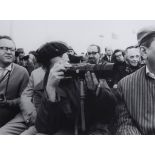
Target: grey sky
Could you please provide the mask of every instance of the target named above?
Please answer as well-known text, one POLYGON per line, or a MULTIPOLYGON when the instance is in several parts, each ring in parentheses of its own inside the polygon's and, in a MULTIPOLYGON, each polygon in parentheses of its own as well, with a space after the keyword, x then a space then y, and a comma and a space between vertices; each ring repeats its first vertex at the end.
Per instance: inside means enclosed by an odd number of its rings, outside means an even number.
POLYGON ((113 49, 118 48, 125 48, 128 46, 133 45, 137 43, 136 38, 136 32, 141 28, 145 26, 155 25, 155 21, 131 21, 127 20, 121 21, 115 20, 117 21, 108 21, 104 20, 96 21, 98 20, 89 21, 85 20, 77 21, 78 20, 63 21, 57 20, 59 21, 48 21, 44 20, 40 21, 34 21, 36 20, 29 21, 25 20, 25 21, 20 20, 18 21, 4 21, 0 20, 0 34, 12 36, 16 43, 17 48, 22 47, 24 48, 26 53, 32 50, 36 50, 39 46, 48 41, 57 40, 65 41, 74 48, 76 52, 80 53, 81 52, 85 52, 88 46, 93 43, 99 44, 102 48, 102 49, 106 46, 111 46, 113 49))

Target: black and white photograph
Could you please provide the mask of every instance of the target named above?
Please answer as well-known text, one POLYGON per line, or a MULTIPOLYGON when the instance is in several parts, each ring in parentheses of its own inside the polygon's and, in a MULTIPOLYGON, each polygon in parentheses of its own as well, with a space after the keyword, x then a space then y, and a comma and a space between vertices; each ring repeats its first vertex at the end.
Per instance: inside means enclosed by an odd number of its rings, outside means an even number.
POLYGON ((155 66, 155 21, 147 21, 143 20, 139 21, 128 20, 124 21, 114 20, 106 21, 108 20, 56 20, 30 20, 11 20, 5 21, 1 20, 0 23, 0 135, 146 135, 155 134, 155 108, 154 104, 155 98, 155 66))
POLYGON ((81 155, 85 154, 92 155, 110 155, 153 154, 154 150, 155 120, 155 80, 155 31, 154 4, 153 0, 144 1, 130 0, 107 0, 77 0, 36 0, 7 0, 1 1, 0 18, 0 142, 1 154, 10 155, 27 155, 31 154, 44 155, 52 154, 57 155, 81 155))

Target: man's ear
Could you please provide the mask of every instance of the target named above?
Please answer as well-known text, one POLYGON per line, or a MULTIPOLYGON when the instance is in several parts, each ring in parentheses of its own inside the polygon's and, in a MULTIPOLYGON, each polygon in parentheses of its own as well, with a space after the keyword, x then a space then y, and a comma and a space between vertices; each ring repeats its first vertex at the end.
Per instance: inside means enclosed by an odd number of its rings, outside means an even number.
POLYGON ((140 46, 140 51, 141 55, 145 60, 147 57, 147 48, 144 46, 140 46))

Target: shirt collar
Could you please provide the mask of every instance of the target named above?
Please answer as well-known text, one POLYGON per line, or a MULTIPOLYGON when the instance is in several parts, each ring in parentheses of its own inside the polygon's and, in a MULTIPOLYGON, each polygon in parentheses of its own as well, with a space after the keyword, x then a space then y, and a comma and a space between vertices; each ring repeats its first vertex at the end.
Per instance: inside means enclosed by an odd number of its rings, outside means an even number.
POLYGON ((8 67, 4 68, 0 67, 0 70, 4 70, 2 69, 9 71, 13 70, 12 69, 12 62, 8 67))
POLYGON ((146 75, 155 80, 155 74, 151 72, 150 71, 148 67, 147 66, 146 64, 146 75))

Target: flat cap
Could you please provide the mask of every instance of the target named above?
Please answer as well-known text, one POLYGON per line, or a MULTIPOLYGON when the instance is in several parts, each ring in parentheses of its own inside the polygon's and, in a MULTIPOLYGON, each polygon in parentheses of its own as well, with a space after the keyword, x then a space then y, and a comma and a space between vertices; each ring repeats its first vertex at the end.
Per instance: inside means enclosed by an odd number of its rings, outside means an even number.
POLYGON ((150 36, 155 35, 155 27, 147 27, 140 29, 138 33, 137 34, 137 39, 139 46, 144 40, 144 39, 148 38, 150 36))

